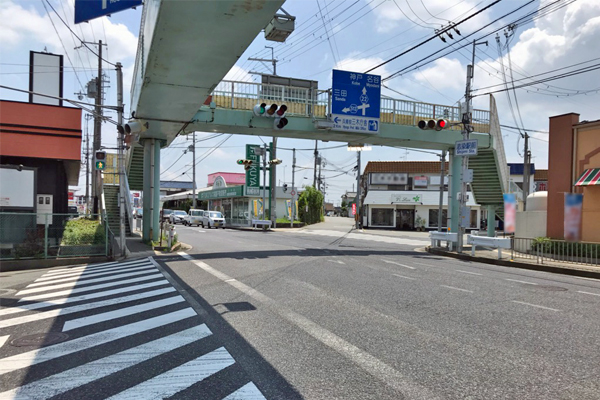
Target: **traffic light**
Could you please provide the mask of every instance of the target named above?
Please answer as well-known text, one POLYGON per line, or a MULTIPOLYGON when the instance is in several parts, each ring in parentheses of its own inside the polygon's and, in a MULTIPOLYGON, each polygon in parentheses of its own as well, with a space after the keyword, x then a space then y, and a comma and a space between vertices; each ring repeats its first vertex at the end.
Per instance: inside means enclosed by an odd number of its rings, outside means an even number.
POLYGON ((444 119, 440 119, 436 120, 432 119, 430 120, 420 120, 418 123, 418 127, 423 130, 429 130, 434 129, 432 130, 440 131, 444 129, 448 126, 448 122, 444 119))
POLYGON ((253 162, 252 160, 242 159, 238 159, 237 162, 238 165, 244 165, 244 169, 247 170, 249 170, 250 169, 253 162))
POLYGON ((284 193, 287 192, 288 188, 288 184, 285 184, 284 182, 283 187, 283 191, 284 193))
POLYGON ((254 106, 253 109, 253 114, 256 116, 274 118, 274 129, 282 129, 288 124, 288 120, 284 117, 288 108, 286 105, 279 106, 276 104, 272 104, 267 108, 267 103, 262 103, 254 106))
POLYGON ((262 116, 265 114, 266 110, 266 103, 261 103, 263 104, 258 104, 254 106, 253 111, 254 115, 257 116, 262 116))
POLYGON ((272 165, 277 165, 282 163, 282 161, 283 160, 275 158, 277 159, 273 159, 269 161, 269 164, 272 165))
POLYGON ((96 151, 95 154, 95 169, 98 170, 104 170, 106 165, 106 152, 104 151, 96 151))

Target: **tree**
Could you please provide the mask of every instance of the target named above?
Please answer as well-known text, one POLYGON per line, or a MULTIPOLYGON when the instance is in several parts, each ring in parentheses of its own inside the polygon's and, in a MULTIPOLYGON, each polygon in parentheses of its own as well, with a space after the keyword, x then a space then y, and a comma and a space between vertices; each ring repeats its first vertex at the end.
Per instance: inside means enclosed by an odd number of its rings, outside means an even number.
POLYGON ((298 201, 299 216, 300 220, 306 224, 312 224, 324 221, 323 210, 323 206, 324 198, 323 194, 312 186, 306 186, 304 191, 300 194, 298 201), (306 211, 308 205, 308 212, 306 211))

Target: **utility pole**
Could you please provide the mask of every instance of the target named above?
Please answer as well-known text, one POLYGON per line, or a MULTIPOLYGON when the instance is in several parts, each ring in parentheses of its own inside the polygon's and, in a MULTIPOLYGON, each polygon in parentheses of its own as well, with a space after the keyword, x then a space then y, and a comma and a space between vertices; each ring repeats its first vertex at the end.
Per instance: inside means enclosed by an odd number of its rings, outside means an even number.
POLYGON ((192 166, 193 172, 193 187, 192 191, 193 196, 192 207, 194 209, 196 209, 197 204, 196 191, 196 160, 195 151, 196 135, 194 130, 192 138, 193 142, 191 150, 193 154, 193 162, 192 166))
POLYGON ((361 160, 361 151, 357 151, 357 187, 356 192, 357 190, 356 199, 356 229, 359 229, 360 217, 360 182, 361 160))
POLYGON ((292 193, 290 210, 291 218, 291 222, 290 227, 293 228, 295 217, 295 209, 294 211, 295 203, 295 198, 296 192, 294 184, 295 184, 295 178, 296 156, 295 158, 296 151, 294 147, 293 151, 292 168, 292 193))
MULTIPOLYGON (((467 75, 465 97, 465 112, 462 118, 463 128, 462 132, 463 136, 463 140, 468 140, 470 132, 473 130, 471 123, 471 102, 472 98, 471 91, 471 85, 474 74, 475 53, 476 45, 483 44, 487 46, 488 42, 477 42, 473 40, 472 61, 471 65, 467 65, 467 75)), ((463 246, 463 238, 465 231, 465 227, 462 226, 462 223, 466 206, 466 200, 467 184, 465 181, 465 176, 468 166, 468 156, 462 156, 461 171, 460 179, 461 185, 461 190, 459 202, 459 218, 457 251, 461 254, 463 246)))
POLYGON ((322 159, 319 155, 318 160, 318 170, 319 168, 318 175, 318 181, 317 179, 318 185, 318 191, 322 191, 322 159))
POLYGON ((523 210, 526 211, 527 202, 527 198, 529 194, 530 182, 530 172, 531 152, 529 149, 529 136, 526 131, 524 134, 524 161, 523 184, 523 210))
POLYGON ((318 142, 319 141, 315 140, 315 144, 314 157, 315 158, 314 163, 314 170, 313 187, 317 188, 316 187, 317 181, 317 170, 318 156, 319 154, 317 148, 318 142))
MULTIPOLYGON (((273 227, 276 228, 276 221, 277 217, 276 208, 276 172, 277 164, 273 163, 269 165, 270 179, 270 215, 273 227)), ((270 160, 275 160, 276 158, 277 137, 272 137, 272 144, 270 154, 270 160)))
POLYGON ((125 179, 125 162, 124 158, 125 134, 123 127, 123 83, 122 64, 117 61, 116 66, 117 92, 117 113, 118 141, 118 160, 119 182, 119 199, 120 231, 119 233, 121 256, 126 257, 126 241, 125 237, 126 233, 125 224, 126 213, 125 206, 125 195, 129 195, 129 192, 126 193, 125 179))
POLYGON ((92 169, 91 170, 90 147, 89 126, 88 122, 93 117, 93 115, 85 113, 86 127, 86 159, 85 157, 86 163, 86 190, 85 194, 86 202, 86 213, 90 213, 90 176, 92 169))
POLYGON ((263 208, 262 206, 263 212, 262 219, 266 221, 266 186, 267 182, 266 181, 267 159, 267 147, 266 142, 263 146, 262 157, 263 155, 263 208))
MULTIPOLYGON (((271 49, 272 56, 271 59, 252 58, 248 58, 249 61, 258 61, 262 63, 265 62, 271 62, 273 67, 273 75, 277 75, 276 70, 276 63, 279 61, 274 58, 274 48, 270 46, 265 46, 265 48, 267 48, 271 49)), ((257 72, 251 72, 250 73, 262 75, 264 74, 257 72)))

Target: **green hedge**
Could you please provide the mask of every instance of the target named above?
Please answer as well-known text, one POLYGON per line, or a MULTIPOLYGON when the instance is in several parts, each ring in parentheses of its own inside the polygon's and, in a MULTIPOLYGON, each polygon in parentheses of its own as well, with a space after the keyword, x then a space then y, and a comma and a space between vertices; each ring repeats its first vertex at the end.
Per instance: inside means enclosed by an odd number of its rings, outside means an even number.
POLYGON ((66 221, 61 245, 86 245, 91 244, 96 245, 105 244, 106 233, 105 228, 98 220, 86 218, 78 218, 66 221))

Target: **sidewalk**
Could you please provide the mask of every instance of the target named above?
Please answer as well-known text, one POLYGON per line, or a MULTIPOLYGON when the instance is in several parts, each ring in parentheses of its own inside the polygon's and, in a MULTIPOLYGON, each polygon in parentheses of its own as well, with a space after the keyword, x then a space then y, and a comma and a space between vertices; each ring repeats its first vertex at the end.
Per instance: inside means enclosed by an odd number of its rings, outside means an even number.
POLYGON ((510 267, 548 272, 567 275, 591 278, 600 279, 600 266, 596 266, 564 262, 548 260, 544 259, 542 263, 538 263, 536 257, 530 258, 523 258, 519 257, 511 258, 512 250, 502 250, 502 259, 498 259, 498 253, 497 249, 485 249, 478 246, 475 257, 471 256, 471 246, 465 246, 462 254, 447 250, 443 248, 434 248, 427 246, 427 251, 432 254, 471 261, 510 267))

